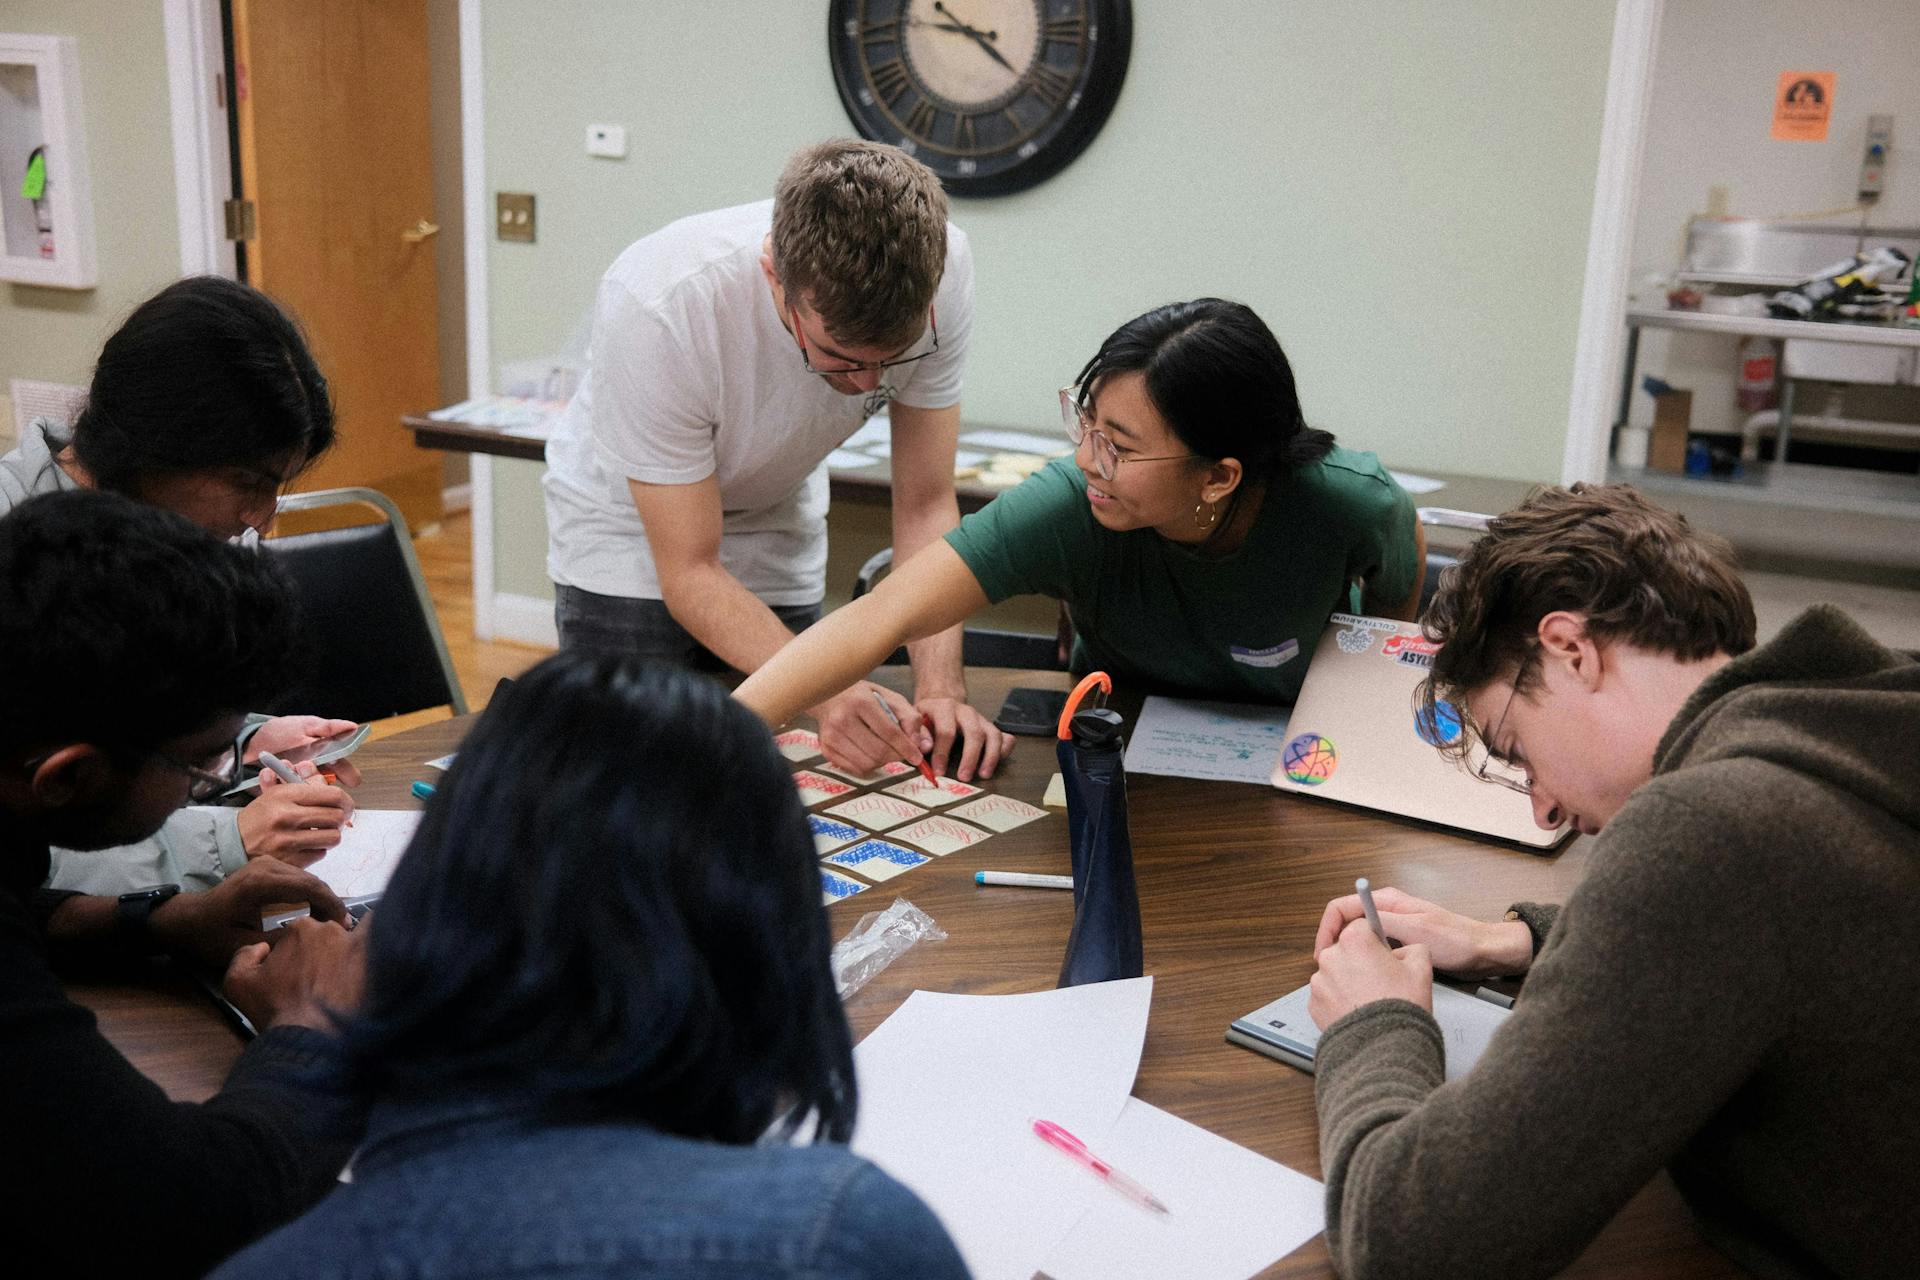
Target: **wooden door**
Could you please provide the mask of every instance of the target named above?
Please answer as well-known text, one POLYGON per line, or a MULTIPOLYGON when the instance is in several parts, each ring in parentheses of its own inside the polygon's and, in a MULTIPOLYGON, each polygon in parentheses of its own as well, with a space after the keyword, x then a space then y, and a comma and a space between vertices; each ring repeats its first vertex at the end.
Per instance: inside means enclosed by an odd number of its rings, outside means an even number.
POLYGON ((232 0, 238 145, 243 193, 257 205, 257 238, 246 245, 247 279, 298 314, 334 394, 339 443, 296 487, 306 490, 356 484, 378 489, 396 501, 415 529, 441 518, 442 456, 415 447, 399 419, 439 403, 439 363, 432 223, 427 0, 232 0))

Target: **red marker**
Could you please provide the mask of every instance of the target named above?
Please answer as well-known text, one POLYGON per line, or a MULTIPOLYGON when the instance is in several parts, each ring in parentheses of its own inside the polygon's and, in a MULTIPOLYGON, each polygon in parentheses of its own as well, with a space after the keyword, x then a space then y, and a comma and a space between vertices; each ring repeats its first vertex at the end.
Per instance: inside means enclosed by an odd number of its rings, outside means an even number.
MULTIPOLYGON (((898 729, 904 734, 904 726, 876 688, 870 691, 889 720, 898 729)), ((919 771, 930 786, 938 786, 936 776, 925 756, 916 754, 915 761, 919 771)))

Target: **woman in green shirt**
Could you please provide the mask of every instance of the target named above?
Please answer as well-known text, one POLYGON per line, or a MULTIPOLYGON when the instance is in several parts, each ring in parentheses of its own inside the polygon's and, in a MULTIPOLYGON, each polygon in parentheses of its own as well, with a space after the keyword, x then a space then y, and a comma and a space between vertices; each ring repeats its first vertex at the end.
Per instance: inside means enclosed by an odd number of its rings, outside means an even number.
MULTIPOLYGON (((737 696, 774 725, 850 684, 902 643, 951 627, 991 602, 1030 592, 1065 600, 1076 627, 1074 670, 1105 669, 1121 685, 1199 697, 1286 703, 1296 697, 1315 643, 1332 611, 1350 610, 1406 620, 1415 616, 1424 572, 1424 543, 1411 501, 1372 454, 1337 448, 1330 434, 1306 426, 1287 358, 1266 324, 1243 304, 1207 298, 1156 308, 1115 330, 1060 397, 1065 426, 1076 447, 893 571, 877 588, 804 632, 740 686, 737 696)), ((955 774, 989 776, 1010 743, 1002 736, 965 743, 955 774)), ((929 745, 909 706, 901 705, 902 732, 877 724, 875 733, 902 755, 929 745)))

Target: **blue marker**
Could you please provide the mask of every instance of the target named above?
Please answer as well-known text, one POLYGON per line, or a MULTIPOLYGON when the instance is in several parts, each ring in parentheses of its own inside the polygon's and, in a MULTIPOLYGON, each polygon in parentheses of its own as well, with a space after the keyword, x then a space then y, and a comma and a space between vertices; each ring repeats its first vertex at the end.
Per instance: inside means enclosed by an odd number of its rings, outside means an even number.
POLYGON ((435 794, 435 788, 433 784, 423 781, 416 781, 411 784, 410 790, 412 795, 416 798, 424 801, 430 799, 435 794))

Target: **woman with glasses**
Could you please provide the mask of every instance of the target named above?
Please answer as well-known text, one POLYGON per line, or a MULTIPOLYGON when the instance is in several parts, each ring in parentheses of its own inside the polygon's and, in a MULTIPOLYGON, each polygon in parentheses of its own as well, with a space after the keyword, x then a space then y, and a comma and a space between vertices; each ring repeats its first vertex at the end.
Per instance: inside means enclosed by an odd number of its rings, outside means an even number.
POLYGON ((282 1277, 290 1262, 331 1275, 790 1277, 964 1277, 966 1268, 937 1219, 913 1194, 845 1147, 857 1109, 851 1039, 832 976, 814 847, 784 762, 757 721, 707 678, 633 657, 563 650, 497 695, 463 745, 372 919, 362 1006, 345 1024, 347 1057, 374 1110, 350 1180, 307 1216, 236 1256, 218 1277, 282 1277))
MULTIPOLYGON (((105 343, 78 416, 69 430, 43 418, 30 423, 17 448, 0 460, 0 516, 35 495, 76 490, 106 490, 180 515, 219 537, 250 544, 272 523, 279 492, 331 448, 336 434, 328 388, 295 321, 263 293, 229 279, 207 276, 177 281, 140 305, 105 343)), ((335 844, 351 805, 344 791, 327 785, 275 789, 264 779, 262 796, 244 808, 187 808, 173 815, 157 835, 138 845, 77 860, 56 849, 50 887, 74 893, 110 896, 153 884, 208 889, 258 855, 306 865, 335 844)), ((349 722, 315 716, 252 717, 245 753, 289 751, 355 727, 349 722)), ((203 780, 192 798, 203 801, 218 791, 203 780)), ((49 925, 58 934, 70 916, 62 914, 49 925)))
POLYGON ((951 626, 992 602, 1032 592, 1066 601, 1077 629, 1073 668, 1106 670, 1121 684, 1203 697, 1284 702, 1296 697, 1312 650, 1331 612, 1348 609, 1409 620, 1417 612, 1425 549, 1411 501, 1372 454, 1337 448, 1330 434, 1306 427, 1287 358, 1268 327, 1244 304, 1205 298, 1156 308, 1118 328, 1059 397, 1074 454, 1052 463, 883 579, 878 588, 811 629, 739 687, 738 696, 776 725, 879 663, 897 644, 951 626))

